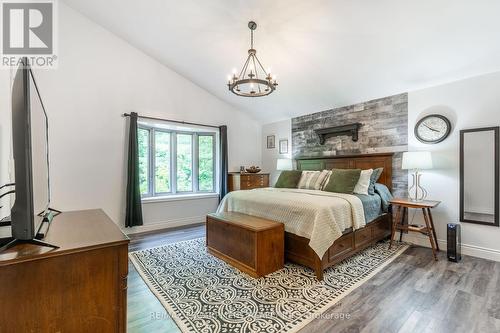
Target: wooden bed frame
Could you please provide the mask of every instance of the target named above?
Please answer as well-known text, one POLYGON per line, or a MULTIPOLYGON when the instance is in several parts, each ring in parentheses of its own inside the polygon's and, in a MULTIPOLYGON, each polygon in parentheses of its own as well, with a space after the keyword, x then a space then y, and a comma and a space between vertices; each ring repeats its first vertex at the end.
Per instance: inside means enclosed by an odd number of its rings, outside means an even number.
MULTIPOLYGON (((373 221, 368 224, 363 228, 345 233, 343 236, 335 241, 321 258, 315 253, 309 245, 309 239, 285 232, 285 255, 287 260, 312 268, 315 272, 318 280, 323 280, 323 270, 347 258, 369 246, 391 235, 392 213, 385 213, 373 221)), ((392 163, 393 153, 382 153, 380 154, 357 155, 347 156, 338 156, 323 158, 319 158, 297 159, 297 170, 321 170, 337 168, 346 169, 366 169, 383 167, 384 170, 378 182, 384 184, 392 191, 392 163)))

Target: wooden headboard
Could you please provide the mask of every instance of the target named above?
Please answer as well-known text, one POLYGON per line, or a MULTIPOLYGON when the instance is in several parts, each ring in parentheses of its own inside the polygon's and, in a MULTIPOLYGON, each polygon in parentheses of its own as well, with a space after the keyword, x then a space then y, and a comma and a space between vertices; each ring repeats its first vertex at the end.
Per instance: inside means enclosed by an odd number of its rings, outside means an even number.
POLYGON ((297 159, 297 170, 329 170, 334 168, 343 169, 360 169, 364 170, 369 169, 373 169, 382 167, 385 169, 377 182, 386 185, 392 192, 392 165, 393 153, 376 153, 378 154, 354 155, 343 155, 319 158, 301 158, 297 159))

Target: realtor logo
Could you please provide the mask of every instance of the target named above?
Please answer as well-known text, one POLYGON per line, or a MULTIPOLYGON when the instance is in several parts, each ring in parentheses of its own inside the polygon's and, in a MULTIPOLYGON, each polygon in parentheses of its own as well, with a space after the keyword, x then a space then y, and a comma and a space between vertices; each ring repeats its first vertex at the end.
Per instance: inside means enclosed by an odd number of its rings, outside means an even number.
POLYGON ((54 19, 55 19, 54 11, 55 3, 50 0, 33 2, 14 1, 2 1, 1 5, 2 9, 2 66, 17 66, 21 57, 28 57, 31 66, 38 67, 54 67, 54 62, 57 58, 54 53, 55 29, 54 19))

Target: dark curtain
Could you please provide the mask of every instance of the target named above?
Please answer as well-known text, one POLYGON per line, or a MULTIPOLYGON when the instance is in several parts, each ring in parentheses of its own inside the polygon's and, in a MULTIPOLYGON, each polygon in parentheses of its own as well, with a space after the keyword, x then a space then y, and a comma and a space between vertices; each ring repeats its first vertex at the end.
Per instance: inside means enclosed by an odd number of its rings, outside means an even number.
POLYGON ((128 158, 127 190, 126 201, 126 213, 125 226, 130 227, 143 225, 142 207, 141 198, 139 176, 138 138, 137 131, 137 113, 132 112, 129 117, 130 124, 129 135, 128 158))
POLYGON ((221 172, 219 185, 220 191, 220 195, 219 200, 222 200, 228 191, 228 154, 227 131, 227 126, 224 125, 219 127, 220 131, 220 172, 221 172))

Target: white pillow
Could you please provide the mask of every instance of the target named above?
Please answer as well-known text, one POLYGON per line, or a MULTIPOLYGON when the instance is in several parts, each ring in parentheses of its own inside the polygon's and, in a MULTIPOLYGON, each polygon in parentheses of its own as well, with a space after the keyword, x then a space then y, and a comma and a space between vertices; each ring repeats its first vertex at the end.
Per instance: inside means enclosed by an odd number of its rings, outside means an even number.
POLYGON ((322 171, 303 171, 299 182, 298 187, 300 189, 305 189, 320 190, 323 185, 324 181, 328 174, 328 170, 324 170, 322 171))
POLYGON ((329 183, 330 177, 332 173, 332 170, 323 170, 323 172, 327 171, 327 174, 323 183, 321 187, 321 190, 323 190, 325 186, 329 183))
POLYGON ((362 170, 361 173, 360 177, 357 184, 356 185, 353 192, 356 194, 363 194, 368 195, 368 189, 370 185, 370 181, 372 173, 373 173, 373 169, 370 169, 366 170, 362 170))

